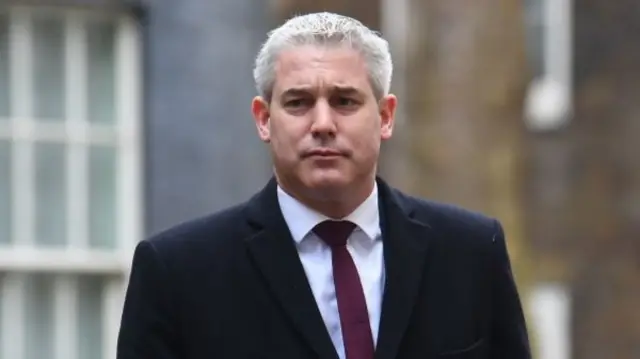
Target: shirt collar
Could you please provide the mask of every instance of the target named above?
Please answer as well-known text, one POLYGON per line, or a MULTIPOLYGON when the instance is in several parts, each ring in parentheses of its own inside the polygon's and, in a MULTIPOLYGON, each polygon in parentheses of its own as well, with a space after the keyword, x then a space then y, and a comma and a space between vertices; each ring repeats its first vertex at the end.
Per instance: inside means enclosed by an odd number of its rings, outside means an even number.
MULTIPOLYGON (((294 240, 299 244, 317 224, 330 218, 308 207, 287 193, 278 185, 277 194, 279 203, 282 214, 294 240)), ((363 203, 358 206, 354 211, 343 219, 348 220, 357 225, 359 229, 365 233, 369 239, 374 240, 379 239, 381 232, 379 222, 378 193, 377 184, 375 184, 372 192, 363 203)))

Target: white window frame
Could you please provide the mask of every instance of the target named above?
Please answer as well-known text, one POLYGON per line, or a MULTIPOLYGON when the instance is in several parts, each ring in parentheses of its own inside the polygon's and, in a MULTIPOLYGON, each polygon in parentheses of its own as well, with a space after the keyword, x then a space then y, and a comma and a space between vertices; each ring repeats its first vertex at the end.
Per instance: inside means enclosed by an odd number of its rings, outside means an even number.
POLYGON ((525 106, 525 115, 526 123, 532 131, 545 131, 556 130, 567 125, 573 114, 573 0, 538 0, 542 9, 543 32, 542 37, 543 65, 543 74, 535 79, 530 83, 525 106))
POLYGON ((572 303, 569 288, 561 283, 540 283, 535 285, 529 297, 530 303, 532 323, 531 328, 535 338, 536 347, 535 352, 537 356, 542 359, 571 359, 572 355, 571 340, 571 317, 572 303))
POLYGON ((115 358, 117 332, 127 277, 134 248, 143 235, 141 97, 141 49, 139 27, 135 17, 118 13, 115 56, 117 130, 113 132, 113 126, 102 126, 88 123, 85 70, 87 66, 85 33, 80 22, 88 16, 105 16, 96 11, 67 8, 50 9, 65 16, 65 60, 67 67, 76 70, 66 72, 66 111, 64 125, 38 122, 33 118, 31 32, 30 13, 34 7, 15 7, 8 10, 10 25, 10 72, 12 86, 10 100, 12 112, 8 121, 0 121, 0 139, 13 141, 12 158, 12 245, 0 247, 0 272, 4 273, 0 290, 2 297, 0 358, 24 359, 24 273, 31 272, 56 273, 54 308, 55 320, 54 359, 76 359, 79 335, 76 323, 78 286, 74 274, 103 274, 108 281, 103 290, 103 359, 115 358), (35 246, 34 160, 33 145, 37 139, 70 144, 67 151, 68 247, 59 249, 43 249, 35 246), (88 177, 88 143, 117 144, 117 179, 119 188, 117 202, 117 244, 115 250, 97 250, 88 248, 88 177))

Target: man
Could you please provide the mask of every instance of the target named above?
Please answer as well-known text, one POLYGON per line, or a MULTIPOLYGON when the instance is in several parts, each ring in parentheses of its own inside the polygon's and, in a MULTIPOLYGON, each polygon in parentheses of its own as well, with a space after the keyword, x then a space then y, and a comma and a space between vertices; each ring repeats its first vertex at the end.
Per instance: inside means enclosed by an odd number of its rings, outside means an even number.
POLYGON ((252 109, 260 139, 268 144, 273 160, 275 178, 244 204, 177 226, 140 243, 135 252, 118 341, 118 359, 242 359, 246 358, 303 359, 309 358, 336 359, 481 358, 530 359, 527 334, 519 297, 512 275, 501 224, 495 220, 462 209, 414 198, 392 188, 375 175, 381 142, 391 138, 397 99, 389 93, 392 65, 387 42, 354 19, 329 13, 319 13, 295 17, 271 33, 257 56, 254 75, 259 95, 253 100, 252 109))

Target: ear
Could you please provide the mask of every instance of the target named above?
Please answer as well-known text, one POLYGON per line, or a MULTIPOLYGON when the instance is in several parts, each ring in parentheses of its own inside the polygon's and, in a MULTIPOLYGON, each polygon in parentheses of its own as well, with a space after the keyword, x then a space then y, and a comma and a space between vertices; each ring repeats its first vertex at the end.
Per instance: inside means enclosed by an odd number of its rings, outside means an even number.
POLYGON ((269 104, 263 97, 257 96, 252 100, 252 104, 251 108, 258 132, 259 136, 261 140, 268 143, 270 140, 270 136, 269 123, 270 119, 269 104))
POLYGON ((389 94, 382 98, 379 105, 381 121, 381 140, 388 140, 392 135, 395 118, 395 114, 397 105, 397 99, 395 95, 389 94))

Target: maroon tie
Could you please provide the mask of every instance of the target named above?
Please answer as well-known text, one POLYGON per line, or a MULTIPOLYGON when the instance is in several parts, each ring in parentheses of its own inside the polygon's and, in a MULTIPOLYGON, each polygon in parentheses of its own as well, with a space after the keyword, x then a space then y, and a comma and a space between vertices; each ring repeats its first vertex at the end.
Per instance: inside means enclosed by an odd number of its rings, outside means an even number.
POLYGON ((355 228, 355 224, 348 221, 325 221, 314 227, 314 232, 326 243, 331 247, 333 274, 344 346, 347 359, 374 359, 374 347, 365 297, 355 263, 347 249, 346 244, 348 238, 355 228))

